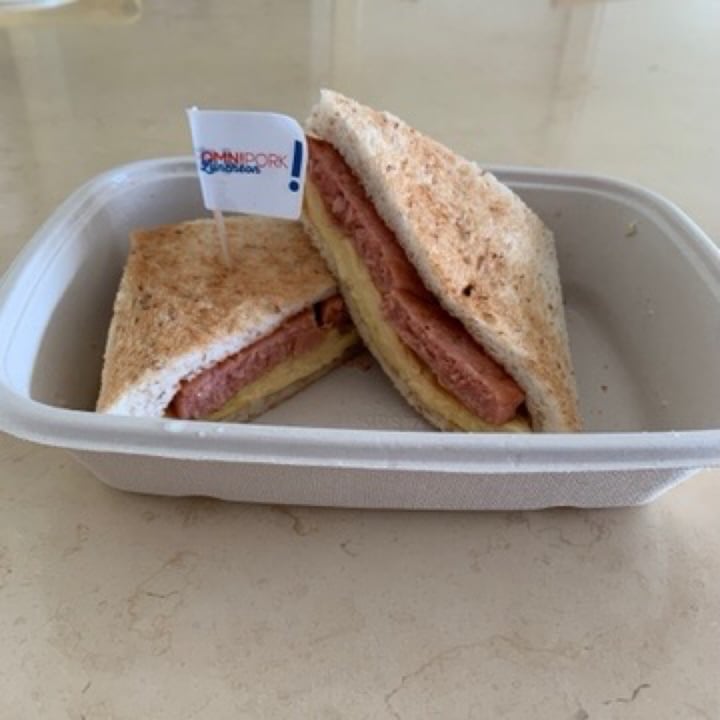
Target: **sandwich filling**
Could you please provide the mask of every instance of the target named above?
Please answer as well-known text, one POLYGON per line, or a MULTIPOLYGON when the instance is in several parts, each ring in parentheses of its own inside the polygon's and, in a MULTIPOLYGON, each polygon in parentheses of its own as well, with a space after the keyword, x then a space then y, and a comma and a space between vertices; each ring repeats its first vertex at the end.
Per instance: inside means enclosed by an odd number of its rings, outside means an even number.
POLYGON ((168 414, 183 419, 221 419, 229 416, 246 406, 281 391, 286 387, 313 375, 320 369, 338 361, 357 343, 358 339, 341 296, 335 295, 288 319, 275 331, 213 366, 182 382, 168 409, 168 414))
POLYGON ((309 137, 309 190, 319 194, 325 209, 348 238, 367 272, 379 297, 382 316, 403 344, 411 350, 431 372, 438 384, 474 415, 489 424, 497 426, 507 423, 517 417, 525 398, 524 393, 512 377, 472 338, 459 321, 447 313, 424 285, 417 272, 390 230, 381 219, 360 183, 337 151, 328 143, 309 137))

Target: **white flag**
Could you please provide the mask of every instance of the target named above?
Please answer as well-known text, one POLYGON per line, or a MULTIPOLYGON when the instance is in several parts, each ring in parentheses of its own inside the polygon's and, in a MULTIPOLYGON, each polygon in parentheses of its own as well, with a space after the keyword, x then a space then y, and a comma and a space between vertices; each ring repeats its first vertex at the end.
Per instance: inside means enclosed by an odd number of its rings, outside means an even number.
POLYGON ((307 165, 307 147, 304 131, 297 121, 288 116, 272 113, 229 111, 207 111, 194 108, 188 111, 194 151, 205 207, 211 210, 231 211, 289 219, 298 219, 301 213, 305 173, 307 165))

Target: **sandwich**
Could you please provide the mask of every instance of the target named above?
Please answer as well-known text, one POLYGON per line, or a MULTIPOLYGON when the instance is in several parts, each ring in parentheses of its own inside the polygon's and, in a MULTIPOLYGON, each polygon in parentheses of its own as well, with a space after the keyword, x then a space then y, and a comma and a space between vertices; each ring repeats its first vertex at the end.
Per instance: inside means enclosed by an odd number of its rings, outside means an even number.
POLYGON ((431 423, 443 430, 524 432, 535 431, 569 432, 581 428, 553 235, 519 197, 490 174, 386 112, 375 111, 337 93, 325 90, 307 121, 309 156, 302 221, 335 277, 352 318, 365 343, 405 399, 431 423))
POLYGON ((227 245, 233 261, 225 265, 219 252, 216 226, 208 219, 136 231, 131 236, 130 251, 116 298, 106 346, 97 411, 123 415, 245 421, 257 416, 292 395, 349 357, 360 344, 334 280, 299 223, 258 217, 239 217, 226 220, 227 245))

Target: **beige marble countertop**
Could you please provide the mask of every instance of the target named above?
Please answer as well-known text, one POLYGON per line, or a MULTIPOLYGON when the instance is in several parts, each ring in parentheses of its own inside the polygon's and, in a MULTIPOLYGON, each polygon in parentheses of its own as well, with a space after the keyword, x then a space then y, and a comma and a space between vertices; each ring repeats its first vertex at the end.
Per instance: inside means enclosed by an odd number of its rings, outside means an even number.
MULTIPOLYGON (((206 500, 132 496, 105 488, 64 452, 0 436, 0 718, 126 719, 237 718, 519 718, 581 719, 720 718, 720 473, 703 473, 645 508, 602 512, 555 511, 501 514, 362 512, 235 505, 206 500)), ((0 14, 0 266, 3 270, 38 225, 71 190, 100 171, 134 159, 189 152, 185 106, 271 108, 303 117, 324 84, 393 111, 479 161, 575 168, 627 178, 676 200, 713 238, 719 238, 720 4, 712 0, 519 0, 514 3, 341 0, 266 2, 82 0, 49 12, 0 14)))

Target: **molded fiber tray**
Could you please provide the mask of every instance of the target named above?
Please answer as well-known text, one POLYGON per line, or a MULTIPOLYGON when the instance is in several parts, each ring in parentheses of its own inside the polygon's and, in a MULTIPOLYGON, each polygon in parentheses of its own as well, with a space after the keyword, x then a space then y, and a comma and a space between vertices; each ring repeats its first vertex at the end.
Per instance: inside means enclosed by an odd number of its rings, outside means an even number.
POLYGON ((527 509, 561 505, 587 507, 625 506, 646 503, 701 468, 720 464, 720 252, 700 229, 676 207, 651 192, 618 181, 584 175, 518 168, 495 169, 496 174, 521 195, 556 233, 571 341, 586 431, 575 435, 445 434, 432 431, 402 401, 376 367, 345 366, 251 424, 241 425, 103 416, 93 413, 107 328, 132 229, 205 216, 192 158, 169 158, 130 164, 99 176, 74 193, 32 238, 0 283, 0 428, 19 437, 68 449, 105 483, 126 490, 173 495, 197 494, 243 501, 384 508, 463 509, 527 509))

